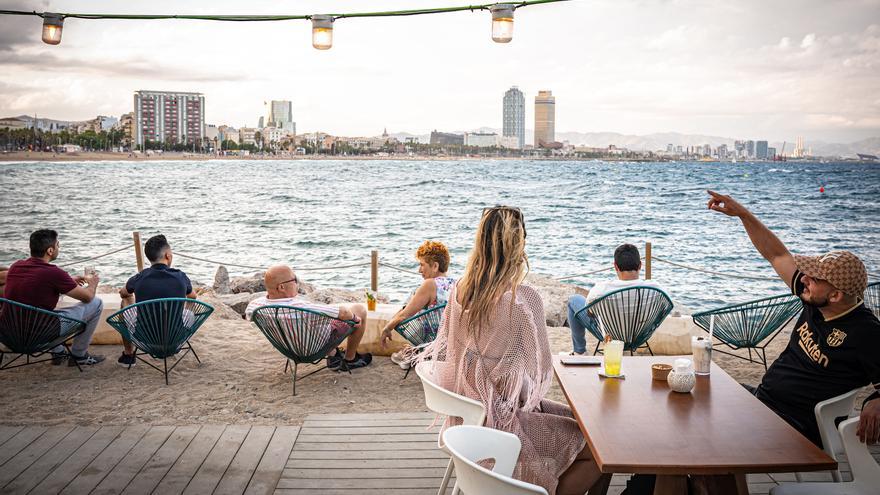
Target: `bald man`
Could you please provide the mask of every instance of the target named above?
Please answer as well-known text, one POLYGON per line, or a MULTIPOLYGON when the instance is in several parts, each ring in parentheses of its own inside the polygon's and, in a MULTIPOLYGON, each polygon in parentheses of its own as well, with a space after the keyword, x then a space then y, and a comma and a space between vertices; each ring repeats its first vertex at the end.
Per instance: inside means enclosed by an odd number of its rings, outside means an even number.
MULTIPOLYGON (((250 302, 245 313, 247 318, 251 319, 252 313, 260 307, 270 305, 279 305, 292 306, 318 312, 334 318, 356 321, 355 330, 347 339, 346 350, 344 356, 338 350, 333 350, 327 357, 327 367, 332 370, 349 370, 366 366, 372 362, 372 355, 368 353, 362 354, 355 352, 362 338, 366 327, 367 309, 363 304, 355 304, 334 306, 315 303, 299 295, 298 290, 298 278, 291 267, 284 265, 277 265, 269 268, 265 273, 264 277, 267 294, 250 302)), ((334 322, 333 330, 347 331, 347 324, 340 322, 334 322)))

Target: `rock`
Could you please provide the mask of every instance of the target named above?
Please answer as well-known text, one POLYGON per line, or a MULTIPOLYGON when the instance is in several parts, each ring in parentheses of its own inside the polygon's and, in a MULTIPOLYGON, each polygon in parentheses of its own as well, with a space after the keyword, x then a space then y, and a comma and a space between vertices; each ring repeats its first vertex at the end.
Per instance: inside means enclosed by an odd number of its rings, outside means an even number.
POLYGON ((119 292, 119 288, 117 287, 105 285, 101 285, 99 284, 96 290, 96 293, 101 294, 108 294, 117 293, 119 292))
POLYGON ((243 277, 232 278, 229 284, 231 292, 236 294, 246 292, 253 293, 265 291, 264 276, 263 271, 249 276, 243 277))
POLYGON ((198 299, 201 301, 211 305, 215 309, 210 318, 217 318, 225 320, 241 320, 242 316, 218 298, 218 297, 212 290, 208 289, 198 294, 198 299))
POLYGON ((221 295, 225 294, 229 294, 231 292, 230 285, 230 281, 228 271, 225 266, 221 265, 217 268, 214 279, 213 288, 214 292, 221 295))
POLYGON ((538 292, 542 299, 544 306, 546 322, 548 326, 559 327, 563 326, 567 318, 567 305, 569 297, 575 294, 586 295, 588 291, 576 285, 560 282, 548 276, 530 273, 526 277, 524 284, 532 287, 538 292))
MULTIPOLYGON (((319 289, 307 294, 307 298, 314 302, 325 304, 333 304, 366 303, 365 289, 355 291, 337 288, 328 288, 326 289, 319 289)), ((390 300, 386 295, 379 293, 377 296, 377 303, 387 304, 390 300)))
POLYGON ((234 294, 218 295, 217 299, 234 310, 238 314, 244 316, 248 304, 253 300, 259 297, 266 295, 266 291, 254 293, 245 292, 234 294))
POLYGON ((310 294, 316 290, 315 286, 313 284, 300 280, 297 285, 298 287, 298 293, 304 295, 310 294))

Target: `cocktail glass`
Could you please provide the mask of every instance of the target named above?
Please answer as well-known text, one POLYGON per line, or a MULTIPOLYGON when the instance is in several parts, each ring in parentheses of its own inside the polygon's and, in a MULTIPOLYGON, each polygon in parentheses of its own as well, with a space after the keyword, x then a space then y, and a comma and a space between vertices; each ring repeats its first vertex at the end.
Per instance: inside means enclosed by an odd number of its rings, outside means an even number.
POLYGON ((618 340, 613 340, 606 343, 604 347, 604 356, 605 376, 619 376, 621 373, 621 364, 624 346, 623 342, 618 340))

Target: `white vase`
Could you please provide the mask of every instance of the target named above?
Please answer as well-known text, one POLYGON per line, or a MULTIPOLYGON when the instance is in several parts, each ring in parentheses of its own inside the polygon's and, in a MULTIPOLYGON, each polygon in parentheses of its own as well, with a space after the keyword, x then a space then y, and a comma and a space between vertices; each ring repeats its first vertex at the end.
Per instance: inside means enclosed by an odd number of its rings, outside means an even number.
POLYGON ((667 382, 669 386, 673 391, 681 393, 688 393, 694 388, 696 381, 696 377, 693 369, 692 362, 688 359, 677 359, 672 369, 667 377, 667 382))

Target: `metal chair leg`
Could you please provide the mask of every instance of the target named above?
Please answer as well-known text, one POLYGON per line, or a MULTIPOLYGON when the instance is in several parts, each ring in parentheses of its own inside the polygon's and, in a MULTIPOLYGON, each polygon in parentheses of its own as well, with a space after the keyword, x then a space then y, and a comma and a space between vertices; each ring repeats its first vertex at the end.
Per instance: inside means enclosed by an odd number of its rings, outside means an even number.
POLYGON ((191 343, 188 342, 188 345, 189 349, 193 354, 199 364, 201 364, 201 362, 199 358, 191 344, 191 343))
POLYGON ((292 377, 293 391, 293 395, 295 398, 296 394, 296 385, 297 373, 298 363, 294 362, 292 377))
POLYGON ((169 385, 168 372, 167 361, 167 357, 165 358, 163 358, 164 366, 164 373, 165 377, 166 385, 169 385))

